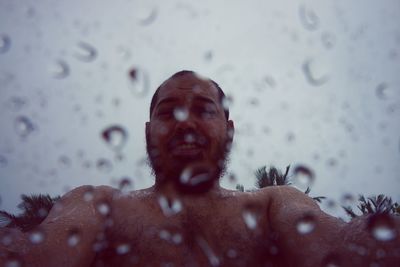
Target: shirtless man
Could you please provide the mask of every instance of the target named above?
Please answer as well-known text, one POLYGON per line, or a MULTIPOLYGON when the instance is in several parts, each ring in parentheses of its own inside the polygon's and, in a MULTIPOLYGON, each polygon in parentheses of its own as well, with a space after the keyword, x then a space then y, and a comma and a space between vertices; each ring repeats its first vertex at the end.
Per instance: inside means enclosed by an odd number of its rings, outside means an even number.
POLYGON ((234 131, 233 121, 229 120, 229 111, 223 106, 224 94, 216 83, 188 71, 182 71, 172 76, 160 86, 153 97, 150 109, 150 121, 146 123, 146 140, 149 159, 155 175, 155 185, 147 189, 125 193, 107 186, 82 186, 68 193, 57 203, 37 230, 27 233, 12 229, 0 229, 0 262, 8 266, 111 266, 399 266, 400 260, 399 220, 390 217, 364 218, 347 223, 323 213, 315 202, 300 191, 288 186, 278 186, 261 189, 253 192, 241 192, 223 189, 219 183, 232 142, 234 131), (390 240, 375 240, 369 229, 376 223, 391 223, 394 227, 390 240))

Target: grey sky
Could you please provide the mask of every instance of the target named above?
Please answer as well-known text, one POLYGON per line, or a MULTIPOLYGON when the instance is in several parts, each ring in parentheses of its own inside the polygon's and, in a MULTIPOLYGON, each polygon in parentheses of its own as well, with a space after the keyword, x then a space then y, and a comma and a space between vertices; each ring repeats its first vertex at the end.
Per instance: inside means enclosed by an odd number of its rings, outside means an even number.
MULTIPOLYGON (((15 211, 21 193, 41 193, 60 194, 80 184, 109 184, 117 186, 119 178, 127 176, 132 179, 134 189, 150 186, 153 181, 145 162, 144 124, 148 117, 148 107, 152 93, 161 82, 176 71, 190 69, 212 78, 232 97, 231 114, 236 126, 235 142, 228 171, 236 176, 236 181, 223 180, 223 185, 233 189, 238 182, 250 189, 254 186, 254 170, 263 165, 275 165, 283 170, 288 165, 304 164, 312 169, 316 175, 311 195, 324 195, 340 202, 343 195, 363 193, 367 195, 384 193, 399 201, 400 174, 400 34, 400 1, 267 1, 263 0, 241 1, 237 0, 225 1, 133 1, 22 1, 0 0, 0 7, 0 95, 0 122, 2 126, 0 136, 0 209, 15 211), (100 137, 101 131, 111 125, 122 125, 128 134, 127 144, 122 148, 122 161, 116 155, 100 137), (25 137, 16 134, 15 121, 21 115, 33 122, 34 130, 25 137), (139 84, 132 84, 127 73, 133 68, 149 78, 148 88, 143 89, 144 80, 140 79, 139 84), (102 159, 110 160, 112 168, 97 168, 96 163, 102 159), (95 54, 91 55, 88 46, 94 48, 95 54)), ((334 215, 340 211, 330 210, 334 215)))

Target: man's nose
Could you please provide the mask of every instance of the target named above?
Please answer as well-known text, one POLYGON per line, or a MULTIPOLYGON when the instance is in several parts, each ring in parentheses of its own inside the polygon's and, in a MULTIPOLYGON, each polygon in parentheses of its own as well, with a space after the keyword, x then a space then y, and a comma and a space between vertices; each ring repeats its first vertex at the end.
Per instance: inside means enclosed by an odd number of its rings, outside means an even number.
POLYGON ((194 116, 185 108, 178 108, 174 110, 174 115, 176 122, 176 126, 178 130, 183 130, 194 129, 196 128, 196 124, 194 116))

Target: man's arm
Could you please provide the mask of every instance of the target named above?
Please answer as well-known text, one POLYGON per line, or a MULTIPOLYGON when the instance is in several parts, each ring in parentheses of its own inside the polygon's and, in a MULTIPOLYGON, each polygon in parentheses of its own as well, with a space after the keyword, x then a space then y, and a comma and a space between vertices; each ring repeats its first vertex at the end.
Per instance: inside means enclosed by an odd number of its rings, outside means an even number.
POLYGON ((7 228, 0 229, 0 266, 7 266, 7 263, 16 262, 21 266, 89 266, 95 255, 95 253, 92 247, 97 235, 103 232, 104 228, 104 221, 106 217, 106 206, 110 199, 112 189, 104 186, 100 187, 82 186, 71 191, 64 196, 54 205, 46 219, 36 228, 29 232, 24 233, 17 229, 7 228))
POLYGON ((272 187, 269 193, 271 202, 269 212, 270 226, 279 248, 285 257, 285 265, 294 266, 369 266, 373 263, 383 266, 394 266, 400 262, 400 239, 399 235, 400 219, 388 216, 392 224, 393 236, 385 240, 374 237, 371 223, 375 219, 371 216, 356 219, 348 223, 322 212, 316 202, 297 189, 287 186, 272 187))

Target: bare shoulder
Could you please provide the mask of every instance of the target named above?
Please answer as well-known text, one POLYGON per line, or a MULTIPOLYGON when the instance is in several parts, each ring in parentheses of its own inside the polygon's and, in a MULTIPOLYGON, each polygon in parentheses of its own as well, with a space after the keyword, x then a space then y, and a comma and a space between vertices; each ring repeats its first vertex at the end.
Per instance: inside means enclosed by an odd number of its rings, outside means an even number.
POLYGON ((251 192, 250 191, 251 197, 261 201, 266 202, 275 207, 275 208, 285 206, 289 206, 292 204, 296 206, 302 205, 303 206, 307 206, 313 209, 319 209, 319 207, 314 200, 305 194, 294 187, 285 185, 286 186, 275 186, 267 187, 251 192))

